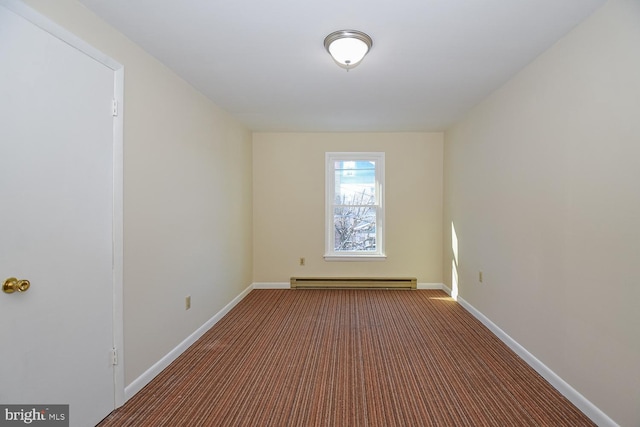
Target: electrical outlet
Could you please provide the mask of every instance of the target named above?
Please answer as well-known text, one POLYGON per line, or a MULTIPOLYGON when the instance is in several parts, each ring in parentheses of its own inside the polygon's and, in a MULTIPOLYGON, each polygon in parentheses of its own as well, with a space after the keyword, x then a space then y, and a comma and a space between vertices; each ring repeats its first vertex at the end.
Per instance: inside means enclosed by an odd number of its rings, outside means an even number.
POLYGON ((189 310, 191 307, 191 296, 189 295, 185 297, 185 310, 189 310))
POLYGON ((304 266, 306 262, 305 258, 304 257, 300 257, 299 260, 299 264, 300 266, 304 266))
POLYGON ((483 273, 481 270, 479 273, 479 282, 482 283, 483 283, 483 273))

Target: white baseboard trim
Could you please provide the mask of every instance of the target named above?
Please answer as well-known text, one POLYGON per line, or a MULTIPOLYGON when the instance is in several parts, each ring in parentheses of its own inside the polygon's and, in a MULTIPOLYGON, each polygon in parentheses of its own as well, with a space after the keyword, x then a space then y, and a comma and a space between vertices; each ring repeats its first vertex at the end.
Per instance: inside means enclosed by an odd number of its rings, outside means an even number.
POLYGON ((255 282, 251 285, 253 289, 290 289, 291 287, 289 282, 255 282))
MULTIPOLYGON (((600 427, 620 427, 614 421, 543 363, 474 307, 462 298, 457 298, 458 303, 475 317, 528 364, 544 378, 555 388, 595 423, 600 427)), ((444 285, 442 289, 451 294, 451 290, 444 285)))
POLYGON ((444 284, 442 284, 442 288, 441 289, 445 292, 450 296, 451 296, 452 292, 452 290, 444 284))
POLYGON ((444 284, 440 283, 417 283, 417 289, 420 290, 442 290, 444 286, 444 284))
POLYGON ((125 402, 136 394, 189 347, 203 335, 236 305, 252 290, 252 286, 249 286, 204 324, 184 340, 177 346, 157 362, 141 375, 125 387, 125 402))

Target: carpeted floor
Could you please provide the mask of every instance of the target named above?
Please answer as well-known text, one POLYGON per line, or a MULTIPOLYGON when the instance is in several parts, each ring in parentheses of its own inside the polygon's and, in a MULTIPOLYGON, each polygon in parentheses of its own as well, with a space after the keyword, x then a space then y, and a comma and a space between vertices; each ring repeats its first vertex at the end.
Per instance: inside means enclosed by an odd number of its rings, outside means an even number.
POLYGON ((103 421, 99 426, 399 426, 587 426, 595 425, 472 316, 442 291, 330 290, 254 290, 226 316, 140 392, 103 421))

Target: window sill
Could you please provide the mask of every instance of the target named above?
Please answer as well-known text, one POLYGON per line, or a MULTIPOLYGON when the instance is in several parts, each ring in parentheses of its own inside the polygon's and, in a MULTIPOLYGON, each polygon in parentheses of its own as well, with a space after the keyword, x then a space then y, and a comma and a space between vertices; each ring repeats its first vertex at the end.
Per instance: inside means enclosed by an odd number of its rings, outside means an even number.
POLYGON ((370 254, 345 254, 343 255, 324 255, 325 262, 326 261, 386 261, 386 255, 374 254, 368 255, 370 254))

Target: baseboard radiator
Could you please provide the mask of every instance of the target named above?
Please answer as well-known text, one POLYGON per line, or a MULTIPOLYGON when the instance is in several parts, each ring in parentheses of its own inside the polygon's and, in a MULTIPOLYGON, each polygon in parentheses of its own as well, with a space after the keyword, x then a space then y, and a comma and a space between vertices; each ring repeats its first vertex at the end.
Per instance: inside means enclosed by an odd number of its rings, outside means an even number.
POLYGON ((417 278, 396 278, 362 277, 328 277, 324 278, 300 277, 292 277, 290 283, 292 289, 343 289, 348 288, 371 289, 417 289, 417 278))

